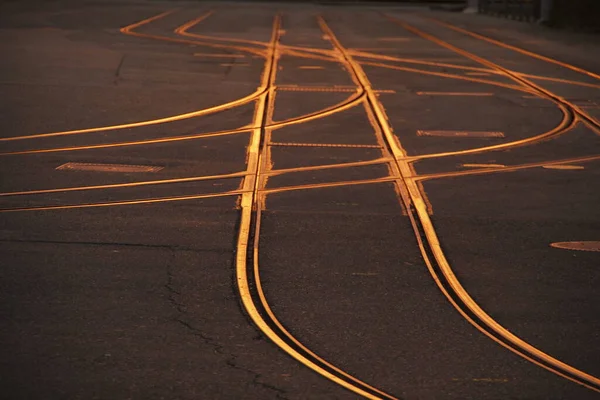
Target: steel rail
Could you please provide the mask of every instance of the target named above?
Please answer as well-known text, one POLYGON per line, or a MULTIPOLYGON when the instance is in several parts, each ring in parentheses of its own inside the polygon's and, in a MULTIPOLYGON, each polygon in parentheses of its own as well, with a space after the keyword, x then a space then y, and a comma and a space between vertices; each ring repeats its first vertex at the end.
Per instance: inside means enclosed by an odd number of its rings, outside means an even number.
POLYGON ((516 52, 560 66, 591 77, 600 80, 600 75, 564 62, 532 52, 516 46, 505 43, 499 40, 496 40, 491 38, 445 22, 439 20, 434 18, 430 18, 428 19, 439 25, 475 38, 516 52))
MULTIPOLYGON (((223 111, 249 103, 257 99, 262 93, 260 88, 255 91, 241 98, 225 103, 203 109, 181 114, 161 118, 142 121, 91 128, 52 132, 39 134, 4 137, 0 138, 0 142, 4 142, 61 136, 91 133, 102 132, 162 124, 172 122, 188 119, 223 111)), ((167 16, 177 11, 179 9, 173 9, 124 27, 120 29, 121 33, 128 35, 165 41, 174 42, 182 42, 181 39, 172 38, 135 32, 134 29, 167 16)), ((201 17, 194 20, 198 23, 209 16, 212 12, 208 12, 201 17)), ((184 44, 201 44, 196 41, 183 40, 184 44)))
POLYGON ((239 196, 244 191, 236 190, 232 191, 191 195, 162 197, 146 199, 125 200, 108 202, 88 203, 61 205, 54 205, 10 208, 0 209, 0 213, 31 211, 63 210, 70 209, 92 208, 105 207, 148 204, 193 200, 231 196, 239 196))
POLYGON ((434 179, 447 178, 487 174, 509 172, 513 172, 521 170, 541 167, 555 165, 560 165, 578 163, 592 162, 600 159, 600 155, 593 155, 589 156, 577 157, 567 159, 543 161, 516 165, 509 165, 498 167, 483 168, 464 171, 455 171, 435 173, 419 175, 413 178, 417 181, 422 181, 434 179))
POLYGON ((134 187, 160 185, 167 184, 204 181, 239 178, 246 176, 246 172, 236 172, 227 174, 200 176, 168 179, 141 181, 100 185, 95 185, 72 187, 18 191, 0 193, 0 197, 20 196, 29 195, 33 195, 53 193, 60 193, 82 191, 102 190, 134 187))
POLYGON ((571 111, 577 115, 580 120, 597 133, 600 134, 600 123, 580 108, 564 98, 532 82, 521 75, 503 67, 500 65, 462 49, 414 27, 394 17, 388 15, 387 18, 412 33, 425 39, 437 44, 474 61, 500 72, 507 77, 531 90, 540 97, 548 99, 561 104, 571 109, 571 111))
MULTIPOLYGON (((409 192, 413 201, 415 210, 419 218, 420 228, 423 232, 430 252, 442 273, 450 291, 466 308, 485 328, 490 330, 489 334, 505 341, 505 347, 514 349, 515 353, 521 355, 525 354, 530 361, 534 360, 536 364, 558 375, 600 393, 600 379, 567 364, 557 359, 526 342, 502 326, 481 308, 478 304, 469 294, 456 277, 443 251, 438 237, 432 222, 420 201, 421 192, 413 189, 409 186, 409 192)), ((388 18, 410 32, 459 54, 502 72, 515 81, 529 87, 534 90, 541 96, 559 102, 573 110, 579 117, 588 122, 589 117, 567 101, 492 62, 461 49, 395 18, 388 16, 388 18)), ((411 174, 405 174, 407 185, 414 185, 417 180, 410 178, 411 174)))
MULTIPOLYGON (((39 149, 34 149, 0 153, 0 156, 20 155, 61 152, 101 149, 105 148, 134 146, 202 139, 206 138, 232 135, 251 132, 255 128, 251 123, 249 125, 236 129, 188 135, 185 135, 135 141, 117 142, 102 144, 39 149)), ((326 117, 352 108, 360 104, 365 94, 356 92, 345 99, 338 103, 320 110, 310 113, 280 121, 273 122, 267 125, 266 128, 277 129, 296 124, 304 123, 326 117)))
POLYGON ((236 255, 236 280, 243 306, 257 327, 280 348, 301 363, 314 371, 347 389, 370 399, 395 399, 392 397, 377 393, 377 390, 346 373, 319 357, 291 335, 276 318, 265 299, 260 282, 258 259, 258 242, 263 195, 260 190, 264 182, 263 173, 267 168, 269 156, 268 144, 270 132, 268 127, 273 107, 273 86, 277 70, 276 65, 279 54, 278 45, 280 22, 278 17, 274 24, 274 30, 263 78, 263 84, 270 88, 266 96, 260 98, 255 111, 254 126, 260 126, 253 131, 248 151, 248 175, 244 181, 241 203, 241 216, 236 255), (253 265, 253 273, 249 273, 249 264, 253 265), (254 301, 255 297, 259 297, 259 302, 254 301))
MULTIPOLYGON (((414 162, 423 159, 443 157, 479 153, 489 151, 496 151, 521 146, 534 144, 543 140, 547 140, 568 132, 576 126, 578 121, 572 109, 558 102, 551 99, 561 111, 563 115, 561 122, 554 128, 541 134, 532 137, 506 143, 465 150, 417 155, 413 156, 407 156, 407 160, 414 162)), ((528 93, 534 93, 534 91, 525 87, 507 84, 483 79, 463 77, 463 76, 416 69, 380 63, 376 63, 362 60, 361 64, 366 65, 410 72, 426 75, 430 75, 439 76, 452 79, 457 79, 497 86, 528 93)), ((496 74, 501 74, 497 70, 496 74)))

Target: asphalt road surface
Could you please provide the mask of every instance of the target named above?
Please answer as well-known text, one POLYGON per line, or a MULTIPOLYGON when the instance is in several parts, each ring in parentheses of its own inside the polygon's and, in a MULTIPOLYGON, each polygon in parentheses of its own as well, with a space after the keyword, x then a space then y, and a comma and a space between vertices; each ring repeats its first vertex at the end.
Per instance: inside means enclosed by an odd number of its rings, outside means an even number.
POLYGON ((0 249, 1 397, 5 399, 503 399, 599 399, 600 391, 600 45, 586 37, 483 16, 437 13, 415 7, 324 6, 305 4, 134 2, 6 2, 0 5, 0 249))

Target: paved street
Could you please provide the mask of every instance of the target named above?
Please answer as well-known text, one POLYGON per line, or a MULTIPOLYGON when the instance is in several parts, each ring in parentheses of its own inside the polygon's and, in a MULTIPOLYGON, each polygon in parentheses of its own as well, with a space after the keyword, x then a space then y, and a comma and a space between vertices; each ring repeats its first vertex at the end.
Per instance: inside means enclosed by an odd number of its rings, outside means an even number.
POLYGON ((484 16, 440 12, 417 6, 326 5, 294 3, 125 1, 54 2, 5 2, 0 4, 0 319, 0 382, 2 399, 407 399, 587 400, 600 398, 600 47, 597 38, 484 16))

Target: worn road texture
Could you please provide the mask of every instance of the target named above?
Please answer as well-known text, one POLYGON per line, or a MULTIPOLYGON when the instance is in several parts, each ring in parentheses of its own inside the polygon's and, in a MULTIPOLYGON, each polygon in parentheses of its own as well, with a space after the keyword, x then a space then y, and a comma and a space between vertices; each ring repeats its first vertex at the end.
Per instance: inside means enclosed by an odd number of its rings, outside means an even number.
POLYGON ((600 398, 600 46, 588 38, 490 17, 433 12, 421 7, 329 6, 295 3, 55 2, 3 2, 0 6, 0 319, 0 397, 4 399, 156 400, 161 399, 264 399, 583 400, 600 398))

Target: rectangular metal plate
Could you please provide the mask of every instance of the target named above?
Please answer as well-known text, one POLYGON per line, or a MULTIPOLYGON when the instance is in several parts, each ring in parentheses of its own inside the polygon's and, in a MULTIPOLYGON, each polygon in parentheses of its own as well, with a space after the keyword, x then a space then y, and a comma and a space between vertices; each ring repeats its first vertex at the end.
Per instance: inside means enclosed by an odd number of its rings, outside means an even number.
POLYGON ((329 87, 323 86, 308 86, 286 85, 276 86, 276 90, 283 91, 290 91, 313 92, 357 92, 357 88, 348 86, 333 86, 329 87))
POLYGON ((483 97, 494 96, 494 93, 488 92, 434 92, 424 91, 420 91, 416 94, 422 96, 470 96, 483 97))
POLYGON ((503 132, 491 131, 457 131, 435 130, 428 131, 424 130, 418 130, 417 132, 418 136, 424 136, 447 137, 462 137, 473 138, 471 137, 480 138, 501 138, 505 137, 503 132))
POLYGON ((271 142, 267 145, 271 146, 294 147, 325 147, 348 148, 381 148, 380 145, 356 144, 342 144, 320 143, 306 143, 290 142, 286 143, 280 142, 271 142))
MULTIPOLYGON (((358 91, 358 87, 346 86, 329 86, 331 87, 323 86, 309 86, 287 85, 283 85, 279 86, 275 86, 278 91, 287 91, 310 92, 349 92, 353 93, 358 91)), ((396 93, 395 90, 388 90, 385 89, 381 90, 374 90, 375 93, 396 93)))
POLYGON ((132 173, 155 172, 162 170, 164 167, 157 166, 135 165, 110 164, 90 163, 85 163, 69 162, 61 165, 55 169, 60 170, 69 170, 84 171, 107 172, 132 173))

